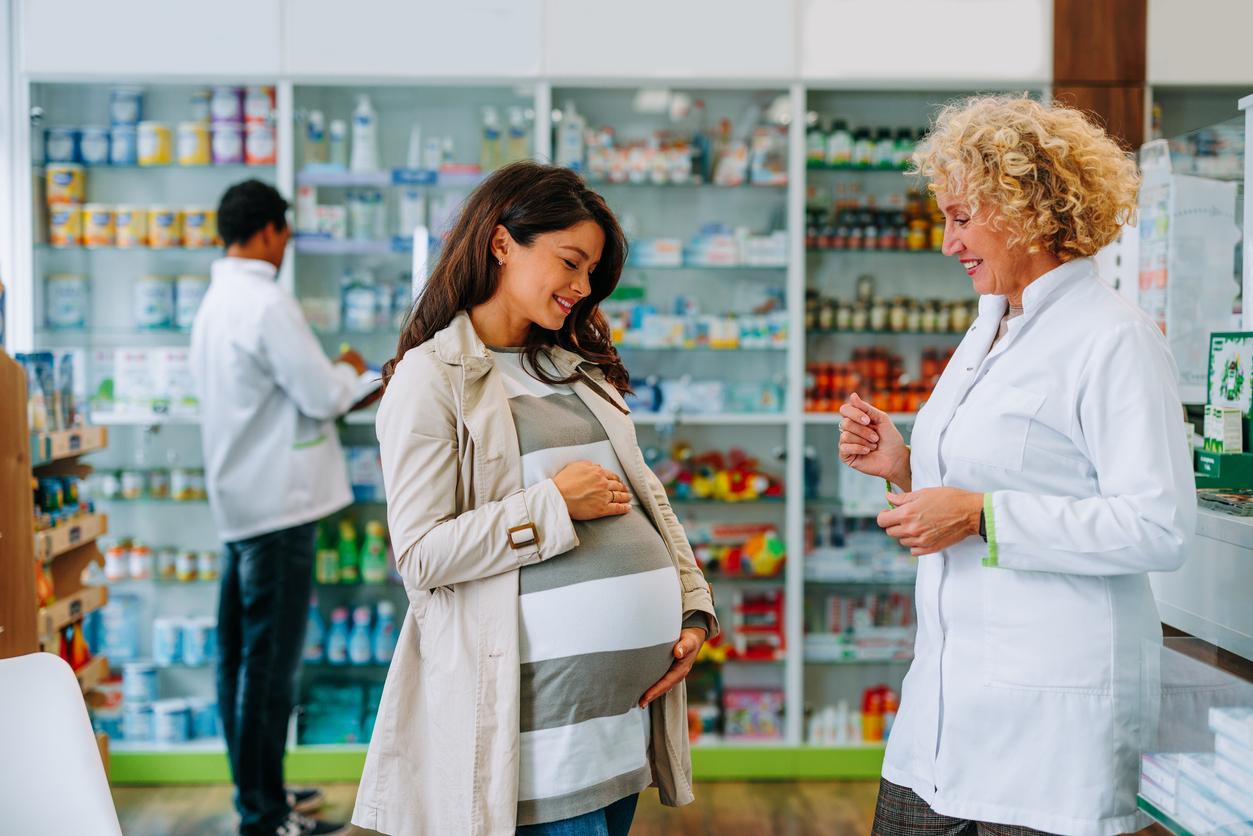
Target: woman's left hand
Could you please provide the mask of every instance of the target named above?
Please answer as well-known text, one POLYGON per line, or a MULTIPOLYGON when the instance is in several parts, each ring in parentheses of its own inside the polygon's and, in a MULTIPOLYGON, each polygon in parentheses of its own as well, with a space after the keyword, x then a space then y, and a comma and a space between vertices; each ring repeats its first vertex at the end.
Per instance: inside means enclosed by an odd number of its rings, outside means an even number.
POLYGON ((879 513, 877 523, 903 546, 910 548, 911 554, 916 556, 930 554, 943 550, 978 532, 980 514, 983 507, 983 495, 951 487, 921 489, 908 493, 888 495, 889 502, 895 507, 879 513))
POLYGON ((649 689, 640 700, 639 705, 642 709, 659 697, 664 695, 687 677, 695 662, 699 651, 708 636, 704 628, 687 628, 682 630, 679 640, 674 646, 672 651, 675 659, 666 675, 649 689))

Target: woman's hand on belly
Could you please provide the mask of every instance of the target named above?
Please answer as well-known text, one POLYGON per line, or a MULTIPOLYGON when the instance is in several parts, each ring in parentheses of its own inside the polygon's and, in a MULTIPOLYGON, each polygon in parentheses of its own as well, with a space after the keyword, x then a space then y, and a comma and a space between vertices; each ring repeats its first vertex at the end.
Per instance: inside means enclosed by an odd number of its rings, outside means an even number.
POLYGON ((675 659, 666 675, 649 689, 641 698, 639 704, 641 709, 668 692, 687 677, 696 661, 698 653, 708 634, 701 628, 687 628, 682 630, 681 634, 672 651, 675 659))
POLYGON ((952 487, 939 487, 888 496, 894 508, 879 513, 877 521, 882 528, 915 556, 936 553, 978 533, 980 516, 983 506, 983 494, 976 493, 952 487))

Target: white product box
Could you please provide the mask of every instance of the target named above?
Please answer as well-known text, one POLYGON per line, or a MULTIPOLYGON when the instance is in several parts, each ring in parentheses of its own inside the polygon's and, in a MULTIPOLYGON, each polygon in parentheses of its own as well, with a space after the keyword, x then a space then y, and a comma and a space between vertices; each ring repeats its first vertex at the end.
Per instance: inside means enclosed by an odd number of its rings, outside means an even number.
POLYGON ((153 401, 153 410, 176 416, 193 417, 199 415, 199 404, 190 367, 190 353, 188 349, 176 348, 153 349, 152 365, 155 391, 153 401))

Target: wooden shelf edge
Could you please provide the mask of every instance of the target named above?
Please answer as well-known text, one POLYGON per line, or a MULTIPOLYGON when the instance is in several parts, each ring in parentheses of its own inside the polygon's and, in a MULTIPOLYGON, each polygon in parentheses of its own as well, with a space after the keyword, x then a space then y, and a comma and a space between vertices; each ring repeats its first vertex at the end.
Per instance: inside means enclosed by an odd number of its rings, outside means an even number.
POLYGON ((37 468, 107 448, 108 438, 107 428, 98 426, 86 426, 62 431, 33 434, 31 440, 31 451, 32 467, 37 468))
POLYGON ((88 614, 103 607, 108 601, 108 592, 106 587, 87 587, 40 610, 39 619, 42 628, 40 632, 45 640, 55 636, 56 632, 80 620, 88 614))
POLYGON ((103 514, 89 514, 78 518, 71 522, 46 531, 37 532, 35 536, 35 556, 37 560, 49 561, 94 541, 108 532, 108 517, 103 514))
POLYGON ((109 667, 107 658, 102 655, 94 656, 86 665, 75 672, 84 694, 92 690, 107 678, 109 674, 109 667))

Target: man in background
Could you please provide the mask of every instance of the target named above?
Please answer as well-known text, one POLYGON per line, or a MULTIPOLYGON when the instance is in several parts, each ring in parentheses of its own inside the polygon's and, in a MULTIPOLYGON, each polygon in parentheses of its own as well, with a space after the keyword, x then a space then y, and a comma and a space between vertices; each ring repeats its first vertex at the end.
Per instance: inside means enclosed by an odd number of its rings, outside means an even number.
POLYGON ((306 818, 300 811, 316 810, 323 799, 319 790, 286 791, 283 778, 283 756, 311 595, 317 521, 350 505, 352 496, 334 420, 351 409, 360 394, 366 364, 351 350, 329 362, 292 295, 275 281, 290 236, 286 201, 273 187, 253 179, 232 186, 221 199, 217 220, 227 253, 212 265, 211 284, 191 329, 191 364, 202 411, 202 441, 209 499, 224 550, 218 617, 219 644, 218 697, 243 834, 295 836, 346 832, 344 826, 306 818))

